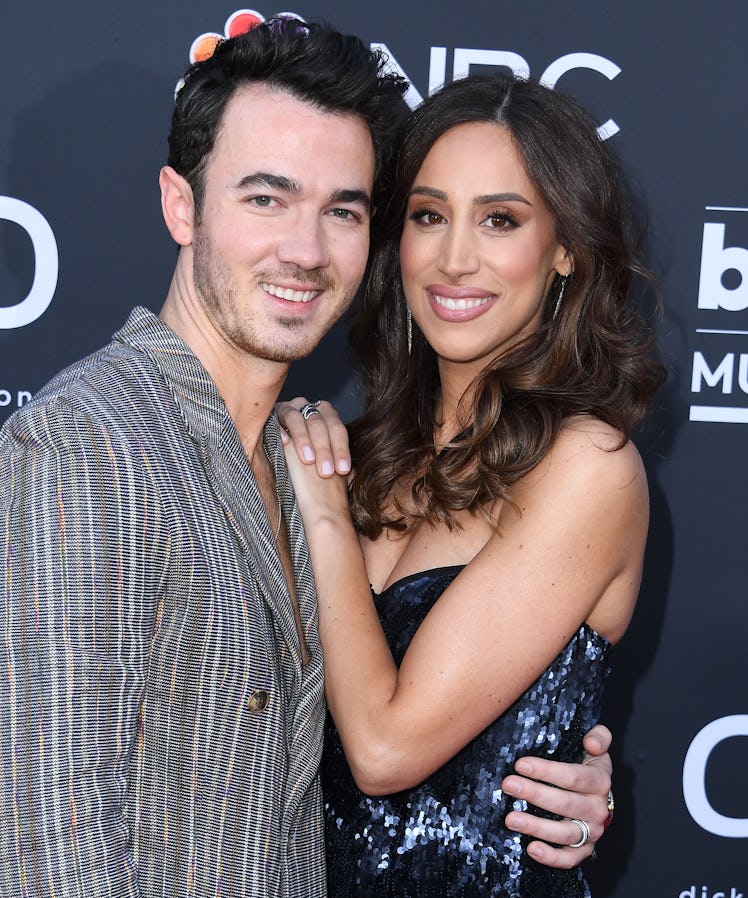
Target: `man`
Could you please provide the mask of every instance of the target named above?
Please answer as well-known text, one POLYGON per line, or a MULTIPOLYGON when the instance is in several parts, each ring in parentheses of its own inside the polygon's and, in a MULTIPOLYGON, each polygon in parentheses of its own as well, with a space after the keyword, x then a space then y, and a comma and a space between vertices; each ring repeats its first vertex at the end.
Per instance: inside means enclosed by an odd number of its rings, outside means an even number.
MULTIPOLYGON (((7 423, 0 436, 0 765, 0 892, 1 896, 324 896, 325 881, 318 769, 324 709, 314 583, 272 409, 291 361, 309 353, 348 306, 363 276, 369 247, 369 227, 403 87, 358 40, 281 18, 220 46, 212 59, 191 68, 177 98, 170 140, 170 158, 160 177, 164 221, 181 250, 160 318, 138 308, 108 346, 61 373, 7 423)), ((600 803, 608 782, 606 757, 601 768, 534 766, 531 775, 578 791, 569 793, 512 777, 528 799, 591 822, 600 803)), ((563 853, 545 846, 548 861, 575 864, 590 848, 563 853)), ((519 815, 524 830, 545 839, 550 824, 519 815)))

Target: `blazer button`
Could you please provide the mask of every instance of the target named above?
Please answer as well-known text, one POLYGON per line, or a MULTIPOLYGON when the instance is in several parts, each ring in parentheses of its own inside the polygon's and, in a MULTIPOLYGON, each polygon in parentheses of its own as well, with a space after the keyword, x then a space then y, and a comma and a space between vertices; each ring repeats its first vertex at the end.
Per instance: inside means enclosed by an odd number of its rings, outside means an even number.
POLYGON ((266 709, 269 702, 269 692, 263 689, 259 689, 252 692, 247 701, 247 706, 250 713, 254 715, 259 714, 266 709))

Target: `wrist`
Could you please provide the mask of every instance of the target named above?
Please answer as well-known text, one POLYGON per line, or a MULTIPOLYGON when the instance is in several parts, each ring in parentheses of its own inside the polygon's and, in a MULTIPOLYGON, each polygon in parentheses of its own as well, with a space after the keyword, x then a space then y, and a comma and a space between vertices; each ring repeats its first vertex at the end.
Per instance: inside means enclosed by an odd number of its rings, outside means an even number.
POLYGON ((343 504, 316 503, 310 513, 305 512, 303 516, 305 529, 309 538, 313 536, 317 542, 330 541, 330 545, 336 545, 340 539, 352 534, 357 541, 350 511, 347 503, 343 504))

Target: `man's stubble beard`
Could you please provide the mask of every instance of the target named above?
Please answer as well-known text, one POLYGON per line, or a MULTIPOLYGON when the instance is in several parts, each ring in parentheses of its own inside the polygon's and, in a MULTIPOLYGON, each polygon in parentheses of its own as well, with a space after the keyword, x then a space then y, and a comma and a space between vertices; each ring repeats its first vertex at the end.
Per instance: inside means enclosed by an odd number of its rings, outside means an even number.
MULTIPOLYGON (((208 316, 223 336, 242 351, 256 358, 287 364, 307 356, 313 351, 338 318, 330 321, 323 333, 310 335, 304 342, 295 339, 285 343, 278 339, 263 338, 248 312, 249 298, 244 301, 245 310, 242 315, 242 302, 237 285, 232 282, 230 270, 212 248, 212 244, 198 224, 193 241, 193 273, 194 283, 208 316)), ((288 278, 307 285, 311 289, 334 290, 334 282, 322 274, 306 272, 296 266, 286 266, 285 269, 263 272, 257 283, 288 278)), ((308 321, 295 316, 276 318, 277 324, 290 334, 308 326, 308 321)), ((340 316, 350 305, 353 295, 340 307, 340 316)))

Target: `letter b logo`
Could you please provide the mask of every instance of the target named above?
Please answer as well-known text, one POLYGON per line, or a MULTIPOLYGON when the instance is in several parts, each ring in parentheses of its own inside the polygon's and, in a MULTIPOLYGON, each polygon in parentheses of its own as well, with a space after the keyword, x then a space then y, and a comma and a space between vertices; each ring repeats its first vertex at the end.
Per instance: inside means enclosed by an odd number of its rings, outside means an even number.
POLYGON ((720 223, 704 223, 698 303, 699 309, 721 309, 734 312, 748 309, 748 249, 737 246, 724 246, 725 225, 720 223), (737 271, 740 276, 740 283, 732 289, 725 287, 722 280, 724 273, 731 270, 737 271))

